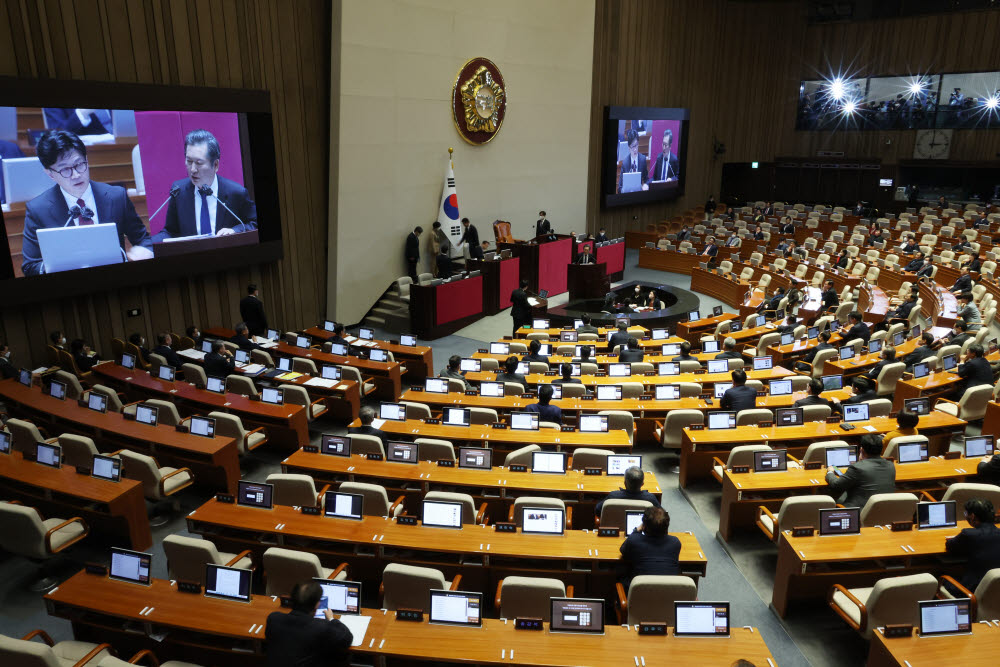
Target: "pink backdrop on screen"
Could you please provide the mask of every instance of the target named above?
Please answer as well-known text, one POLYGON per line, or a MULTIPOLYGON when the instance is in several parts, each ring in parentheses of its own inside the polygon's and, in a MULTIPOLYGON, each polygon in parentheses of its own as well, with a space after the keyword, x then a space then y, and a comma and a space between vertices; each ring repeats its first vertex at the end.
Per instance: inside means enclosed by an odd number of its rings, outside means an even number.
MULTIPOLYGON (((670 152, 675 156, 679 156, 679 144, 681 139, 680 132, 680 121, 676 120, 653 120, 650 132, 650 145, 649 168, 651 171, 662 151, 662 141, 663 133, 666 129, 670 129, 673 133, 670 152)), ((653 174, 649 177, 652 181, 653 174)))
POLYGON ((547 290, 550 297, 567 291, 567 265, 571 262, 571 258, 573 240, 568 238, 541 244, 539 248, 539 265, 538 288, 547 290))
POLYGON ((499 308, 504 309, 509 308, 512 304, 510 296, 513 291, 519 288, 520 276, 519 258, 515 258, 500 261, 499 282, 499 308))
MULTIPOLYGON (((219 175, 243 185, 242 152, 239 137, 237 113, 158 111, 137 111, 135 115, 137 135, 149 213, 153 213, 167 197, 172 183, 187 176, 184 158, 184 136, 194 129, 205 129, 212 133, 219 142, 221 153, 219 175)), ((162 230, 166 220, 166 206, 150 223, 150 230, 153 235, 162 230)))

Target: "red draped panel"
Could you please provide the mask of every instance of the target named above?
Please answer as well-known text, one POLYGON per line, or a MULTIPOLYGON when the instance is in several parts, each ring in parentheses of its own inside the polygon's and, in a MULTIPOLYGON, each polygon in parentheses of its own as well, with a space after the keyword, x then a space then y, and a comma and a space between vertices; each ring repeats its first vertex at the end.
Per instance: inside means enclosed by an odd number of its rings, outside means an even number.
POLYGON ((598 246, 596 255, 597 259, 597 263, 607 263, 607 273, 610 275, 624 270, 625 250, 625 243, 621 242, 599 247, 598 246))
POLYGON ((560 294, 567 291, 567 271, 566 266, 571 262, 572 254, 572 239, 567 238, 539 245, 539 271, 538 284, 539 290, 544 289, 548 290, 549 296, 560 294))
POLYGON ((508 260, 501 260, 500 264, 499 279, 499 305, 500 309, 510 308, 511 304, 510 294, 519 287, 520 276, 519 273, 519 258, 513 258, 508 260))
POLYGON ((438 325, 481 313, 483 309, 482 288, 483 290, 482 275, 476 277, 437 286, 437 304, 436 321, 438 325))

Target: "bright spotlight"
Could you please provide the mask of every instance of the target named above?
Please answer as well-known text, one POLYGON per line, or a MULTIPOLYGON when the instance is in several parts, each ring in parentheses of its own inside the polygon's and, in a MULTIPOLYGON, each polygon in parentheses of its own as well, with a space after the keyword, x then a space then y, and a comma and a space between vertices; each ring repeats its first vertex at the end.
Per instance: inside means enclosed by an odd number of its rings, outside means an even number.
POLYGON ((922 86, 919 82, 911 85, 910 89, 910 93, 914 95, 920 94, 922 90, 922 86))
POLYGON ((992 96, 987 99, 985 103, 987 107, 991 110, 995 110, 1000 104, 1000 100, 996 96, 992 96))
POLYGON ((843 110, 845 114, 853 114, 856 110, 856 105, 854 101, 849 101, 844 105, 843 110))
POLYGON ((839 77, 830 82, 830 94, 833 99, 840 100, 845 96, 846 91, 844 81, 839 77))

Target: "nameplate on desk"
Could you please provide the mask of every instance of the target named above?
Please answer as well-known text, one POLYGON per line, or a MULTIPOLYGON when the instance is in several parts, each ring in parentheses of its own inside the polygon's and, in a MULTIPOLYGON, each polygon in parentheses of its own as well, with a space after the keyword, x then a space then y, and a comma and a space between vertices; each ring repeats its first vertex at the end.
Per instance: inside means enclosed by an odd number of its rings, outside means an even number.
POLYGON ((315 445, 307 445, 302 445, 302 451, 309 453, 319 453, 319 447, 315 445))
POLYGON ((616 527, 598 527, 598 537, 620 537, 620 528, 616 527))
POLYGON ((641 622, 639 625, 639 635, 658 635, 665 636, 667 633, 667 624, 663 622, 641 622))
POLYGON ((702 400, 708 400, 713 398, 713 394, 709 393, 702 393, 704 394, 700 394, 699 399, 702 400))
POLYGON ((424 423, 430 425, 437 425, 441 423, 439 418, 428 418, 424 420, 424 423))
POLYGON ((601 468, 597 467, 584 467, 584 475, 597 476, 601 476, 604 472, 601 468))
POLYGON ((300 509, 301 513, 307 515, 321 515, 321 506, 301 506, 300 509))
POLYGON ((913 625, 909 624, 888 624, 884 627, 883 635, 888 638, 892 638, 909 637, 913 635, 913 625))
POLYGON ((511 472, 527 472, 528 469, 526 464, 510 464, 509 468, 511 472))
POLYGON ((655 371, 647 371, 642 374, 645 376, 656 376, 659 374, 655 371))
POLYGON ((812 461, 808 462, 804 462, 802 465, 803 469, 810 470, 814 470, 819 469, 823 467, 823 462, 819 461, 812 461))
POLYGON ((587 394, 589 395, 582 395, 578 397, 577 396, 577 400, 584 401, 591 401, 596 399, 595 395, 591 395, 587 394))
POLYGON ((489 350, 486 348, 477 349, 478 353, 487 354, 488 354, 489 350))
POLYGON ((231 504, 235 502, 235 497, 231 494, 216 494, 215 497, 216 501, 222 503, 227 503, 231 504))
POLYGON ((89 403, 89 401, 81 398, 77 400, 77 403, 79 407, 88 407, 89 403))
POLYGON ((75 466, 75 470, 77 474, 84 475, 91 475, 91 468, 88 466, 75 466))
POLYGON ((399 515, 396 519, 398 525, 414 526, 418 525, 417 522, 417 517, 414 515, 399 515))
POLYGON ((893 521, 891 525, 891 532, 901 532, 912 531, 913 527, 913 521, 893 521))
POLYGON ((763 391, 757 391, 756 395, 758 396, 756 397, 763 397, 767 396, 767 393, 763 391))
POLYGON ((534 399, 536 398, 536 394, 529 392, 527 393, 523 393, 519 395, 520 398, 527 399, 534 399))
POLYGON ((197 381, 194 385, 196 389, 202 390, 206 389, 206 385, 202 383, 198 382, 197 381))
POLYGON ((574 432, 576 431, 575 427, 571 426, 567 426, 563 425, 564 426, 560 426, 560 432, 574 432))
POLYGON ((128 421, 135 421, 136 417, 135 418, 135 413, 125 412, 122 413, 123 420, 128 421))
POLYGON ((557 371, 546 371, 543 376, 548 376, 553 377, 558 375, 557 371))
POLYGON ((177 588, 179 592, 195 594, 201 594, 201 587, 200 583, 191 581, 185 581, 177 580, 177 588))
POLYGON ((499 422, 496 422, 491 424, 491 428, 500 430, 504 430, 508 428, 507 424, 499 422))
POLYGON ((957 459, 961 458, 962 453, 959 451, 949 451, 944 453, 943 457, 947 460, 957 459))
POLYGON ((763 421, 758 423, 758 427, 761 428, 772 428, 774 425, 773 421, 763 421))
POLYGON ((180 433, 189 433, 190 430, 188 426, 184 424, 178 424, 175 426, 175 430, 180 433))
POLYGON ((416 386, 412 387, 411 386, 411 391, 414 392, 420 392, 424 391, 423 387, 419 387, 416 386))
POLYGON ((514 628, 517 630, 543 630, 544 628, 542 618, 524 617, 517 617, 514 622, 514 628))
POLYGON ((367 453, 366 456, 367 460, 378 461, 383 460, 383 455, 378 453, 367 453))
POLYGON ((639 396, 639 400, 642 401, 649 401, 654 399, 654 396, 649 394, 644 394, 639 396))
POLYGON ((697 431, 704 430, 704 425, 702 424, 693 424, 688 427, 690 431, 697 431))
POLYGON ((840 417, 834 416, 833 416, 826 418, 826 420, 825 420, 827 424, 836 424, 840 422, 840 417))
POLYGON ((595 377, 606 377, 608 376, 607 372, 601 371, 599 371, 594 374, 595 377))
POLYGON ((512 522, 495 522, 495 532, 509 532, 513 533, 516 532, 516 524, 512 522))
POLYGON ((731 469, 731 474, 744 474, 749 473, 750 467, 749 465, 734 465, 731 469))
POLYGON ((436 462, 439 467, 455 467, 455 461, 447 459, 441 459, 436 462))
POLYGON ((479 394, 478 390, 473 389, 471 390, 465 390, 464 395, 469 396, 478 396, 479 394))
POLYGON ((107 576, 108 572, 108 568, 104 565, 92 563, 86 563, 85 566, 85 572, 89 574, 104 576, 107 576))
POLYGON ((702 369, 695 370, 694 373, 696 375, 706 374, 707 373, 707 369, 701 368, 702 369))
POLYGON ((813 536, 815 532, 815 528, 812 526, 794 526, 791 531, 792 537, 809 537, 813 536))
POLYGON ((401 608, 396 610, 396 619, 403 621, 411 621, 422 622, 423 620, 424 614, 422 610, 414 609, 405 609, 401 608))

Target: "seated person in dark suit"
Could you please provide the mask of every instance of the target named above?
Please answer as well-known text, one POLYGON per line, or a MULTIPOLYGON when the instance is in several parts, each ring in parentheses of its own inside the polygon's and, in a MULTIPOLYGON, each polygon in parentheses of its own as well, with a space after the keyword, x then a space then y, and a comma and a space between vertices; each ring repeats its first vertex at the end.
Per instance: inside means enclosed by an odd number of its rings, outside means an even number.
POLYGON ((732 371, 731 376, 734 385, 726 390, 721 399, 720 404, 721 409, 735 412, 756 407, 756 400, 757 394, 756 390, 751 387, 746 386, 747 374, 741 369, 732 371))
POLYGON ((40 275, 46 271, 38 239, 38 230, 61 228, 68 225, 80 227, 95 224, 114 223, 120 248, 130 262, 153 258, 151 239, 124 187, 91 181, 86 147, 77 135, 65 131, 57 130, 44 133, 37 143, 37 154, 46 174, 56 184, 26 203, 22 244, 22 271, 25 276, 40 275), (83 213, 70 220, 70 207, 83 213), (127 236, 131 246, 126 250, 124 240, 127 236))
POLYGON ((982 257, 973 254, 967 262, 962 264, 963 267, 967 267, 970 272, 981 272, 982 257))
POLYGON ((756 225, 753 233, 752 238, 757 241, 762 241, 765 237, 764 233, 759 225, 756 225))
POLYGON ((157 335, 157 346, 151 351, 165 358, 168 364, 177 370, 184 362, 178 354, 172 348, 173 343, 172 336, 167 332, 162 332, 157 335))
MULTIPOLYGON (((853 404, 861 403, 879 398, 875 390, 875 386, 873 382, 864 376, 857 376, 852 382, 852 396, 840 402, 840 405, 853 404)), ((837 410, 839 413, 843 410, 837 410)))
POLYGON ((839 296, 834 286, 834 282, 831 280, 827 280, 824 284, 821 294, 822 302, 822 308, 826 310, 837 307, 839 304, 839 296))
POLYGON ((375 409, 369 406, 364 406, 359 411, 359 416, 360 426, 348 427, 348 434, 357 434, 374 436, 381 440, 383 447, 387 446, 388 439, 388 435, 379 429, 375 428, 371 425, 374 422, 376 415, 375 409))
POLYGON ((561 409, 557 406, 551 405, 551 401, 554 391, 552 387, 548 384, 544 384, 539 387, 538 394, 538 402, 529 405, 525 407, 525 412, 534 412, 539 414, 539 421, 549 422, 558 424, 562 424, 562 414, 561 409))
POLYGON ((244 322, 240 322, 235 325, 235 335, 229 340, 238 346, 240 350, 249 352, 255 350, 263 350, 263 348, 250 340, 249 335, 249 330, 248 325, 244 322))
MULTIPOLYGON (((919 245, 916 240, 913 236, 909 236, 906 241, 901 248, 901 253, 906 254, 910 254, 915 253, 919 251, 919 245)), ((923 259, 918 257, 917 259, 923 259)))
POLYGON ((735 339, 727 336, 722 343, 723 350, 713 358, 717 360, 722 359, 742 359, 742 357, 739 353, 735 351, 736 343, 735 339))
POLYGON ((552 384, 581 384, 581 380, 577 377, 572 377, 572 365, 569 363, 564 363, 560 365, 560 371, 561 377, 552 381, 552 384))
POLYGON ((608 241, 609 239, 604 228, 600 228, 599 233, 595 237, 595 242, 600 243, 608 241))
POLYGON ((627 349, 623 349, 619 355, 619 362, 642 362, 644 358, 644 354, 638 340, 634 337, 630 337, 627 344, 627 349))
POLYGON ((143 361, 148 364, 150 361, 150 350, 145 345, 145 339, 139 332, 135 332, 129 336, 128 341, 139 349, 143 361))
POLYGON ((821 380, 817 378, 811 378, 808 388, 808 395, 795 401, 792 407, 802 407, 814 405, 825 405, 830 407, 834 412, 837 406, 831 401, 822 397, 823 388, 823 384, 821 380))
POLYGON ((460 369, 462 356, 456 355, 452 355, 448 361, 448 365, 440 372, 438 377, 460 380, 465 386, 465 380, 464 375, 460 369))
POLYGON ((517 368, 520 361, 514 356, 509 356, 504 363, 504 370, 498 373, 496 381, 501 382, 512 382, 519 383, 523 387, 527 387, 525 376, 517 373, 517 368))
POLYGON ((644 479, 644 472, 640 467, 632 466, 625 471, 624 478, 624 487, 610 493, 595 506, 595 515, 599 518, 605 502, 609 500, 629 500, 648 501, 655 507, 661 507, 660 503, 655 495, 643 489, 644 479))
POLYGON ((966 349, 965 362, 959 365, 955 372, 962 380, 958 385, 952 396, 953 400, 959 400, 968 389, 982 385, 994 385, 993 372, 989 361, 985 359, 985 350, 981 344, 973 343, 966 349))
POLYGON ((787 257, 788 252, 790 248, 790 240, 786 239, 782 239, 778 245, 776 246, 774 251, 776 256, 787 257))
MULTIPOLYGON (((989 570, 1000 567, 1000 532, 995 524, 995 509, 989 499, 973 498, 966 501, 964 507, 966 519, 971 527, 962 529, 958 534, 945 540, 946 551, 950 554, 964 556, 967 560, 963 573, 958 582, 971 593, 975 593, 976 588, 989 570)), ((966 596, 954 589, 952 593, 959 597, 966 596)))
POLYGON ((960 294, 972 288, 972 280, 969 274, 969 268, 964 266, 959 270, 961 271, 960 275, 950 289, 951 292, 955 294, 960 294))
POLYGON ((235 362, 232 353, 223 345, 222 341, 214 340, 211 345, 211 352, 205 355, 203 364, 206 375, 224 378, 227 376, 236 372, 235 362))
POLYGON ((9 347, 6 343, 0 342, 0 378, 7 379, 11 379, 17 377, 19 373, 18 369, 11 362, 11 351, 9 347))
POLYGON ((289 665, 304 667, 347 667, 350 663, 350 650, 353 640, 352 632, 326 608, 323 619, 313 618, 324 594, 320 584, 307 580, 295 585, 291 592, 292 610, 287 614, 283 611, 274 611, 268 615, 264 634, 267 646, 267 667, 285 667, 289 665))
POLYGON ((901 360, 906 366, 907 371, 912 371, 913 366, 927 357, 935 355, 934 347, 934 337, 932 333, 928 332, 923 332, 921 337, 922 344, 901 360))
POLYGON ((90 371, 94 365, 101 361, 101 357, 94 351, 90 347, 83 339, 76 339, 72 341, 70 348, 70 353, 73 357, 77 367, 81 372, 85 373, 90 371))
POLYGON ((780 229, 780 233, 785 234, 795 234, 795 226, 793 220, 790 218, 785 218, 785 222, 781 225, 780 229))
POLYGON ((796 317, 793 315, 789 315, 786 320, 786 323, 777 327, 776 332, 780 334, 791 333, 797 328, 798 324, 796 317))
POLYGON ((703 250, 700 254, 703 256, 711 257, 715 257, 718 253, 718 247, 715 242, 715 238, 709 238, 703 250))
POLYGON ((929 257, 924 259, 923 265, 916 272, 916 276, 919 278, 932 278, 933 268, 934 268, 931 260, 929 257))
POLYGON ((946 345, 957 345, 962 346, 965 342, 974 337, 967 332, 968 326, 963 320, 956 320, 950 333, 945 336, 944 343, 946 345))
POLYGON ((671 361, 698 361, 698 359, 690 354, 691 348, 691 342, 685 341, 680 344, 680 354, 672 358, 671 361))
POLYGON ((780 304, 781 300, 785 298, 785 289, 782 287, 776 287, 773 295, 770 300, 765 300, 762 304, 764 310, 776 311, 780 304))
POLYGON ((849 263, 850 258, 849 255, 845 249, 840 251, 832 260, 832 267, 839 269, 846 269, 849 263))
POLYGON ((540 354, 541 346, 541 342, 537 340, 533 339, 529 343, 529 353, 523 357, 522 361, 533 362, 539 362, 549 364, 549 357, 544 355, 540 354))
MULTIPOLYGON (((220 165, 221 149, 217 140, 209 131, 198 129, 187 134, 184 143, 186 171, 189 177, 175 182, 171 185, 180 191, 168 204, 164 228, 153 238, 155 243, 166 239, 200 235, 220 236, 257 230, 257 216, 256 205, 242 185, 218 175, 220 165)), ((252 322, 244 316, 254 333, 258 333, 252 322)))
POLYGON ((582 318, 583 325, 577 329, 577 333, 588 333, 599 334, 599 329, 592 325, 592 318, 588 315, 584 315, 582 318))
POLYGON ((896 349, 890 344, 886 344, 881 350, 880 355, 880 359, 865 375, 871 380, 876 381, 883 368, 890 364, 896 363, 896 349))
POLYGON ((443 279, 448 278, 453 274, 452 261, 448 254, 448 246, 442 244, 436 257, 436 261, 438 269, 437 277, 443 279))
POLYGON ((876 494, 895 492, 895 471, 894 464, 881 456, 882 442, 880 437, 870 434, 861 437, 858 461, 850 465, 844 473, 835 468, 829 468, 825 478, 829 488, 829 494, 836 499, 843 494, 843 498, 838 502, 846 507, 863 507, 870 497, 876 494))
POLYGON ((584 344, 580 346, 580 356, 575 357, 570 361, 573 363, 594 363, 592 356, 594 349, 591 345, 584 344))
POLYGON ((617 325, 617 330, 611 337, 608 344, 609 350, 613 353, 616 347, 620 344, 623 348, 626 346, 630 336, 627 330, 627 325, 623 322, 619 322, 617 325))
POLYGON ((196 349, 200 349, 203 338, 202 334, 197 326, 192 325, 192 326, 187 327, 185 335, 193 341, 196 349))
POLYGON ((925 260, 923 256, 919 254, 903 267, 903 269, 906 272, 914 273, 919 270, 924 266, 925 260))
POLYGON ((795 365, 796 370, 806 371, 810 370, 810 366, 813 362, 817 354, 821 351, 829 349, 835 349, 835 346, 829 343, 831 336, 830 330, 824 330, 818 334, 818 344, 804 355, 803 359, 795 365))
POLYGON ((865 345, 867 345, 871 334, 869 327, 864 323, 862 313, 858 311, 852 311, 848 317, 848 325, 841 329, 840 333, 845 343, 857 339, 861 339, 865 345))
POLYGON ((330 343, 343 345, 350 348, 350 345, 344 336, 345 332, 345 326, 341 323, 335 323, 334 325, 333 336, 326 341, 330 343))
POLYGON ((643 516, 643 523, 637 531, 627 536, 620 548, 621 558, 618 569, 619 580, 627 591, 633 577, 643 575, 680 575, 679 562, 681 543, 677 537, 668 534, 670 518, 667 512, 660 507, 646 507, 643 516))
POLYGON ((908 320, 910 314, 915 306, 919 295, 917 291, 912 291, 906 301, 902 303, 895 309, 887 312, 884 322, 887 329, 889 321, 896 319, 908 320))
POLYGON ((977 466, 977 471, 978 481, 989 484, 1000 485, 1000 454, 994 454, 983 457, 977 466))

